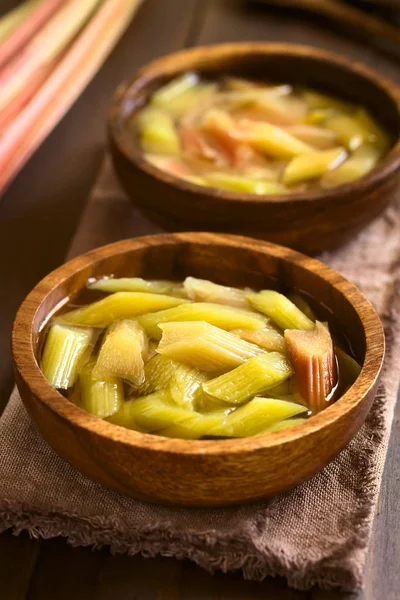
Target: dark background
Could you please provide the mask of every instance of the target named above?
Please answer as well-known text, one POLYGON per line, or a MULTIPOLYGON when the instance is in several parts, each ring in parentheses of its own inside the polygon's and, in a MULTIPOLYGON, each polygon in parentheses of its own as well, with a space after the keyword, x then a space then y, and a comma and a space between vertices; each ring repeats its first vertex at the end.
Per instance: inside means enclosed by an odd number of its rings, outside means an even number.
MULTIPOLYGON (((138 67, 155 57, 187 46, 227 41, 250 40, 283 41, 309 44, 326 48, 365 62, 400 83, 400 63, 349 36, 347 30, 334 29, 329 22, 286 9, 280 10, 235 0, 146 0, 125 35, 95 78, 67 115, 33 157, 0 201, 0 386, 0 412, 7 402, 13 383, 10 349, 10 334, 13 317, 22 299, 37 281, 62 262, 75 231, 104 154, 105 140, 105 116, 113 91, 122 80, 132 75, 138 67)), ((44 541, 31 539, 25 534, 15 537, 8 532, 0 536, 0 598, 8 600, 236 600, 274 599, 307 600, 394 600, 400 597, 400 526, 398 513, 400 468, 399 406, 396 415, 368 561, 365 592, 357 595, 326 593, 317 590, 303 593, 288 589, 282 579, 268 580, 260 584, 244 582, 239 574, 210 576, 191 563, 160 558, 112 557, 107 550, 95 551, 85 548, 73 549, 62 539, 44 541)), ((11 0, 0 0, 0 13, 19 3, 11 0)))

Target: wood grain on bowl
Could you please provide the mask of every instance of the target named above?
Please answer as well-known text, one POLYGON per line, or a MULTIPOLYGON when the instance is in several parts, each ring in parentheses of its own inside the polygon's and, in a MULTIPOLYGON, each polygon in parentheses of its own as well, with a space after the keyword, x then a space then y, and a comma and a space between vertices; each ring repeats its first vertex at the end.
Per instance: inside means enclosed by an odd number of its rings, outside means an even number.
POLYGON ((316 48, 284 44, 254 43, 226 44, 190 49, 158 59, 142 69, 131 82, 119 88, 109 113, 108 125, 110 146, 117 175, 127 193, 146 215, 162 226, 172 231, 205 230, 244 234, 282 244, 310 253, 315 253, 338 244, 359 231, 369 222, 381 213, 393 197, 400 180, 400 94, 397 87, 363 65, 316 48), (131 120, 155 90, 177 74, 196 69, 207 77, 217 77, 223 74, 232 74, 303 85, 326 92, 366 107, 392 137, 392 148, 375 169, 360 180, 329 190, 308 191, 282 195, 257 196, 198 186, 163 172, 145 160, 130 125, 131 120))
POLYGON ((286 248, 243 237, 205 233, 180 233, 151 236, 118 242, 80 256, 58 268, 39 283, 23 302, 15 320, 12 343, 17 384, 23 401, 35 425, 51 446, 73 466, 93 479, 121 493, 152 502, 198 506, 223 506, 262 499, 295 486, 323 468, 350 440, 364 421, 375 394, 384 353, 384 338, 381 323, 373 307, 352 284, 322 263, 286 248), (346 335, 363 367, 360 376, 346 394, 331 406, 302 424, 286 431, 251 438, 211 441, 192 441, 164 438, 128 430, 101 420, 87 413, 69 401, 47 383, 38 365, 42 329, 50 314, 67 298, 74 298, 85 285, 88 278, 111 274, 118 276, 139 276, 180 280, 188 275, 208 278, 223 284, 301 290, 326 310, 346 335))

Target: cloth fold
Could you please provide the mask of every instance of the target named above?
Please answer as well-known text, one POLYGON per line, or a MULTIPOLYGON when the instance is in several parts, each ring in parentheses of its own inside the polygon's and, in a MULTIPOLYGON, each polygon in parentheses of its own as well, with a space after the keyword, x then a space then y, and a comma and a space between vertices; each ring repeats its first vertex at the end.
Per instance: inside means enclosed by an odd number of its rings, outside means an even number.
MULTIPOLYGON (((42 537, 64 536, 74 545, 110 546, 111 552, 120 553, 173 556, 179 559, 190 558, 209 571, 242 569, 245 577, 259 580, 270 575, 285 576, 292 587, 307 589, 316 584, 323 588, 337 587, 351 591, 361 588, 364 566, 381 479, 400 378, 400 365, 396 359, 400 351, 400 235, 400 205, 397 201, 378 219, 347 245, 319 257, 354 282, 374 304, 383 321, 387 338, 387 354, 379 391, 365 423, 357 435, 337 458, 314 478, 293 490, 261 504, 225 509, 192 509, 163 507, 135 501, 104 488, 73 469, 44 442, 28 418, 17 391, 13 393, 0 422, 0 531, 11 528, 17 533, 23 530, 42 537)), ((70 250, 70 257, 98 246, 124 238, 162 231, 139 214, 119 188, 108 161, 106 161, 70 250)))

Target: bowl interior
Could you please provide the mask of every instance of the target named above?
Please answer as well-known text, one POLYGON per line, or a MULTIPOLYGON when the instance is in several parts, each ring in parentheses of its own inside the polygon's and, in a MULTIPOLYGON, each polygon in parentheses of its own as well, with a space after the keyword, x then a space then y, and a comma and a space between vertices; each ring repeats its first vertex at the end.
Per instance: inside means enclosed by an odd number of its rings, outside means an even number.
POLYGON ((96 481, 139 499, 202 506, 231 504, 263 498, 289 488, 313 474, 335 456, 351 438, 364 420, 374 394, 383 359, 384 345, 382 328, 374 309, 354 286, 322 263, 280 246, 237 236, 205 233, 180 233, 157 235, 118 242, 78 257, 63 265, 40 282, 25 300, 16 317, 13 333, 13 353, 19 390, 31 416, 46 440, 75 467, 96 481), (224 284, 297 290, 305 292, 324 314, 334 313, 336 326, 344 331, 363 367, 357 381, 337 402, 299 426, 271 434, 232 440, 185 440, 140 433, 110 424, 86 412, 68 400, 48 384, 38 367, 41 335, 50 315, 81 294, 88 278, 111 275, 182 279, 187 275, 209 278, 224 284))
POLYGON ((338 97, 367 108, 370 112, 389 134, 394 145, 400 134, 400 116, 398 102, 381 80, 366 69, 358 65, 316 49, 292 46, 276 47, 272 45, 254 44, 255 45, 234 44, 217 47, 202 48, 181 52, 156 61, 141 71, 134 81, 124 89, 119 101, 117 112, 112 115, 112 128, 122 144, 125 152, 137 158, 141 154, 132 124, 127 127, 127 120, 131 123, 137 110, 143 106, 155 90, 177 75, 190 70, 195 70, 207 78, 215 79, 224 74, 249 77, 271 82, 289 83, 302 87, 309 87, 338 97))
MULTIPOLYGON (((182 280, 188 275, 209 279, 222 284, 242 287, 249 286, 257 289, 270 288, 285 292, 296 290, 306 297, 320 318, 329 320, 335 331, 352 350, 360 363, 364 361, 366 349, 366 336, 360 315, 352 304, 346 291, 350 284, 338 276, 337 286, 332 285, 332 271, 320 263, 304 256, 275 245, 255 242, 238 245, 215 241, 199 243, 182 240, 178 243, 163 243, 141 246, 132 241, 104 247, 100 256, 91 253, 84 255, 86 259, 79 269, 74 260, 48 276, 48 292, 38 306, 33 319, 33 350, 38 361, 40 350, 42 333, 50 316, 69 300, 75 301, 86 297, 89 302, 95 299, 93 295, 89 299, 83 290, 88 278, 112 275, 118 277, 141 276, 146 278, 182 280), (307 269, 311 265, 321 265, 321 270, 315 271, 307 269), (118 246, 124 248, 118 252, 118 246)), ((221 237, 210 234, 205 239, 217 239, 221 237)), ((160 236, 167 240, 169 236, 160 236)))

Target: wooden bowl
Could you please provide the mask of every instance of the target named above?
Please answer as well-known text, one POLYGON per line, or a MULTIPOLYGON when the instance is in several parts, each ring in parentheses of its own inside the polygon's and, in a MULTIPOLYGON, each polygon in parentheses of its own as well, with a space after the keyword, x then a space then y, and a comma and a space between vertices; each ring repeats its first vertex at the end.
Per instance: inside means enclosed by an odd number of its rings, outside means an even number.
POLYGON ((233 43, 190 49, 158 59, 139 71, 133 80, 118 89, 109 113, 108 126, 110 146, 116 172, 121 184, 128 194, 146 215, 163 227, 171 231, 204 230, 239 233, 279 243, 310 253, 315 253, 339 243, 361 229, 384 209, 393 196, 399 182, 400 152, 400 97, 397 88, 366 67, 317 48, 283 44, 257 43, 233 43), (194 69, 212 78, 226 73, 304 85, 333 94, 366 107, 392 135, 394 144, 390 152, 371 173, 358 181, 329 190, 320 190, 281 195, 257 196, 198 186, 165 173, 143 159, 140 148, 129 121, 157 88, 178 74, 194 69))
POLYGON ((17 384, 23 401, 35 425, 50 445, 74 467, 92 479, 123 494, 151 502, 199 506, 221 506, 259 500, 297 485, 324 467, 351 439, 364 421, 375 394, 384 354, 384 336, 380 321, 373 307, 354 286, 337 273, 318 261, 283 247, 243 237, 205 233, 179 233, 150 236, 118 242, 87 253, 63 265, 44 278, 27 297, 18 311, 13 330, 12 345, 17 384), (311 300, 333 314, 334 323, 343 330, 363 366, 360 376, 346 394, 331 406, 302 424, 288 430, 251 438, 213 441, 196 441, 173 439, 135 432, 106 422, 84 411, 65 398, 47 382, 38 365, 40 333, 49 317, 67 299, 73 299, 85 285, 88 278, 109 275, 180 279, 186 276, 207 277, 223 284, 301 290, 311 295, 311 300))

